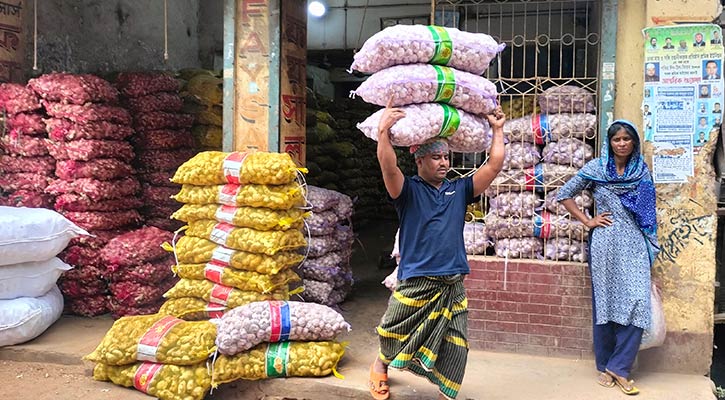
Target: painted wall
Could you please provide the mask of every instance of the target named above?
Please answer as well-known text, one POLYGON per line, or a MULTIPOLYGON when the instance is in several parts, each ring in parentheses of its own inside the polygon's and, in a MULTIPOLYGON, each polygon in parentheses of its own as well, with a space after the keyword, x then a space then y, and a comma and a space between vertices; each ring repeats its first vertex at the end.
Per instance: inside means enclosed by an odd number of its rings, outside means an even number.
MULTIPOLYGON (((168 1, 168 61, 164 61, 164 2, 143 0, 80 0, 76 1, 44 0, 38 2, 38 65, 41 72, 61 71, 76 72, 103 72, 140 69, 174 69, 200 66, 199 55, 199 0, 178 0, 168 1)), ((26 70, 31 70, 33 65, 33 2, 29 1, 25 4, 28 8, 26 54, 26 70)))
MULTIPOLYGON (((667 337, 664 346, 644 351, 638 356, 641 369, 708 374, 712 357, 715 266, 716 201, 714 185, 715 175, 711 165, 714 141, 710 141, 695 158, 695 175, 687 185, 657 185, 659 240, 664 249, 655 263, 653 277, 662 282, 662 293, 667 325, 667 337)), ((701 22, 714 20, 721 12, 718 0, 619 0, 618 38, 625 38, 618 43, 616 55, 616 87, 615 116, 642 123, 641 106, 643 98, 643 79, 642 70, 644 42, 641 30, 646 27, 675 22, 701 22)), ((645 144, 645 153, 650 160, 652 148, 645 144)))
POLYGON ((223 12, 224 0, 204 0, 199 2, 198 40, 200 64, 203 68, 214 69, 222 69, 223 31, 223 12))
POLYGON ((346 49, 359 48, 367 38, 381 30, 381 18, 397 17, 430 16, 430 0, 405 1, 387 0, 370 0, 365 13, 365 0, 327 0, 328 10, 326 15, 320 18, 310 16, 308 20, 308 49, 312 50, 333 49, 346 49), (345 3, 348 7, 345 12, 345 3))

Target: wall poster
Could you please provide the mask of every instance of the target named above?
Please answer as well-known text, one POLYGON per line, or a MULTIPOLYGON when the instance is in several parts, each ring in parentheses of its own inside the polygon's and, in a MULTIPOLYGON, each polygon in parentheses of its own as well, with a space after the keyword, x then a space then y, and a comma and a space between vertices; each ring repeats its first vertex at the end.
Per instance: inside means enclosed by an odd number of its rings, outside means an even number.
POLYGON ((645 140, 652 142, 654 149, 652 170, 654 183, 685 183, 694 173, 694 156, 708 140, 716 140, 722 120, 723 94, 723 57, 722 28, 713 24, 689 24, 648 28, 643 31, 645 37, 644 78, 643 125, 645 140))

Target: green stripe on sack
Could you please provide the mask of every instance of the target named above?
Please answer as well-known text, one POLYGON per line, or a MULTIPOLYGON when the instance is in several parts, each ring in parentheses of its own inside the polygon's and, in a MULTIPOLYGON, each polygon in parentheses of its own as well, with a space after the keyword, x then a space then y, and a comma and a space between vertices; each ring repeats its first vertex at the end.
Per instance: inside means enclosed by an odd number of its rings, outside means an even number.
POLYGON ((444 66, 432 65, 436 72, 438 85, 435 97, 433 101, 436 102, 449 103, 455 93, 456 87, 455 75, 453 69, 444 66))
POLYGON ((287 366, 289 354, 289 350, 290 342, 279 342, 277 343, 272 343, 268 345, 265 357, 266 375, 271 378, 287 376, 287 366))
POLYGON ((435 49, 434 54, 429 63, 433 64, 446 65, 449 63, 452 55, 453 48, 453 44, 447 31, 444 27, 436 26, 427 26, 435 43, 435 49))
POLYGON ((460 125, 460 116, 458 110, 455 108, 446 104, 438 104, 443 108, 444 116, 443 123, 440 131, 438 137, 447 138, 451 136, 456 132, 460 125))

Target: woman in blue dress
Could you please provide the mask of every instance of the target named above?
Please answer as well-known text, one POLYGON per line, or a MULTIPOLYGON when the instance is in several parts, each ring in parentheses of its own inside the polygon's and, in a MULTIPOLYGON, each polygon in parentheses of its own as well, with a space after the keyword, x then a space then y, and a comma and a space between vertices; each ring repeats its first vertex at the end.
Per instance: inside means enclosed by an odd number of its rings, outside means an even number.
POLYGON ((593 321, 593 339, 596 367, 599 372, 598 383, 611 388, 616 384, 625 394, 638 394, 638 390, 629 376, 642 339, 643 330, 649 328, 651 316, 650 301, 651 265, 659 249, 656 234, 656 216, 655 191, 650 172, 640 152, 640 137, 635 127, 630 121, 618 120, 611 124, 603 141, 600 157, 588 162, 579 172, 559 190, 557 199, 573 217, 585 224, 590 229, 589 244, 590 250, 589 263, 592 281, 593 321), (572 198, 585 189, 592 191, 598 215, 591 218, 578 209, 572 198))

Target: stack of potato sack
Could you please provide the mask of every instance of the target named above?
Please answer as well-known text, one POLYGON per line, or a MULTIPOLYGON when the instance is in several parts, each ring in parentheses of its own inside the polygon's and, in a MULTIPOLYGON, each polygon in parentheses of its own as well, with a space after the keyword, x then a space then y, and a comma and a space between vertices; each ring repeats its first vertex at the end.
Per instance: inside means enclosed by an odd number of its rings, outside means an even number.
POLYGON ((63 297, 55 283, 63 271, 71 270, 71 267, 56 257, 72 238, 87 233, 59 214, 51 210, 28 208, 19 208, 0 206, 0 347, 24 342, 33 339, 42 333, 59 318, 63 309, 63 297))
POLYGON ((139 73, 122 73, 117 76, 116 85, 121 93, 123 101, 132 114, 135 133, 132 138, 136 151, 136 167, 142 186, 143 214, 146 219, 146 224, 173 231, 182 225, 168 218, 179 207, 171 198, 180 188, 170 182, 170 178, 178 167, 196 154, 194 137, 189 133, 194 118, 190 115, 182 113, 183 101, 179 94, 179 83, 173 76, 159 73, 137 72, 139 73))
POLYGON ((301 209, 305 204, 304 190, 296 180, 299 170, 287 153, 202 152, 181 166, 173 177, 172 181, 183 185, 181 190, 174 198, 185 205, 171 217, 188 223, 184 236, 174 246, 178 264, 173 268, 182 280, 164 295, 167 299, 160 312, 186 319, 199 319, 219 317, 227 310, 253 301, 268 300, 285 300, 289 298, 288 283, 299 279, 290 267, 300 264, 303 257, 295 251, 307 245, 302 230, 306 210, 301 209))
POLYGON ((215 351, 216 326, 210 321, 184 321, 171 316, 160 314, 125 316, 116 321, 93 352, 83 358, 96 363, 93 372, 93 379, 101 381, 110 381, 120 386, 131 387, 162 400, 202 400, 211 388, 211 362, 209 358, 215 351))
MULTIPOLYGON (((436 137, 447 138, 451 151, 465 153, 483 152, 490 147, 491 138, 490 129, 484 115, 491 113, 496 106, 498 93, 494 84, 480 76, 504 46, 485 34, 462 32, 457 29, 434 26, 410 26, 400 25, 387 28, 368 39, 354 58, 351 70, 374 74, 352 93, 361 97, 367 102, 381 106, 388 104, 402 109, 406 115, 391 127, 390 138, 393 145, 407 147, 421 144, 436 137)), ((380 118, 384 110, 380 110, 357 126, 367 137, 377 140, 377 130, 380 118)))
POLYGON ((219 75, 207 70, 188 70, 180 72, 180 77, 186 80, 186 84, 182 88, 185 104, 184 110, 194 116, 194 124, 192 128, 192 133, 202 151, 222 151, 223 93, 223 81, 219 75))
POLYGON ((109 82, 89 74, 80 75, 53 73, 30 80, 28 84, 42 99, 42 104, 50 118, 45 120, 49 138, 46 143, 51 156, 57 160, 55 175, 59 178, 47 185, 46 192, 56 196, 54 207, 59 212, 95 236, 90 238, 77 238, 59 257, 76 268, 61 276, 60 287, 70 311, 82 315, 99 315, 108 311, 107 287, 98 251, 113 237, 140 225, 142 218, 137 210, 142 204, 137 196, 140 187, 130 163, 134 157, 133 148, 127 140, 133 133, 130 114, 118 104, 118 92, 109 82))
POLYGON ((216 359, 213 370, 213 386, 240 379, 253 380, 281 377, 304 376, 325 376, 336 372, 336 367, 344 352, 345 343, 334 341, 338 335, 350 330, 350 326, 339 313, 328 307, 320 304, 286 301, 255 302, 233 309, 223 316, 217 324, 217 333, 216 344, 221 355, 216 359))
MULTIPOLYGON (((379 201, 387 195, 376 156, 376 143, 372 141, 361 141, 355 124, 364 120, 377 108, 359 99, 340 99, 333 102, 308 92, 307 137, 307 166, 310 171, 307 181, 313 185, 344 193, 356 199, 353 219, 356 226, 361 226, 370 219, 378 220, 382 218, 397 218, 395 211, 390 202, 379 201)), ((406 175, 415 174, 415 167, 412 156, 407 149, 396 149, 398 164, 406 175)))
MULTIPOLYGON (((541 113, 513 119, 506 122, 504 130, 508 140, 505 169, 494 181, 486 192, 489 197, 490 209, 486 219, 488 231, 492 233, 497 256, 519 258, 543 258, 580 261, 586 261, 584 239, 585 227, 565 213, 555 200, 555 190, 577 173, 578 169, 593 157, 593 148, 582 140, 593 138, 596 130, 596 116, 588 113, 594 110, 593 95, 584 89, 571 86, 560 86, 546 90, 538 97, 541 113)), ((579 203, 585 205, 588 193, 580 196, 579 203)))
POLYGON ((49 156, 44 140, 45 126, 40 101, 34 92, 23 85, 2 82, 0 86, 0 111, 4 120, 3 128, 0 134, 0 205, 22 207, 35 207, 52 208, 52 196, 43 192, 53 177, 55 166, 55 159, 49 156))
POLYGON ((307 258, 296 270, 303 281, 304 290, 300 296, 306 301, 332 306, 343 302, 351 290, 353 282, 352 270, 350 264, 354 235, 349 222, 353 212, 351 199, 344 194, 326 189, 308 185, 308 201, 312 208, 312 214, 305 221, 310 234, 309 244, 305 251, 307 258))
POLYGON ((145 227, 121 235, 114 238, 101 250, 101 259, 105 269, 105 273, 110 282, 109 287, 111 293, 110 306, 113 318, 117 318, 128 315, 140 315, 157 313, 163 302, 163 294, 179 281, 174 275, 172 269, 175 263, 174 256, 163 249, 162 243, 173 241, 173 233, 154 227, 145 227))

